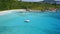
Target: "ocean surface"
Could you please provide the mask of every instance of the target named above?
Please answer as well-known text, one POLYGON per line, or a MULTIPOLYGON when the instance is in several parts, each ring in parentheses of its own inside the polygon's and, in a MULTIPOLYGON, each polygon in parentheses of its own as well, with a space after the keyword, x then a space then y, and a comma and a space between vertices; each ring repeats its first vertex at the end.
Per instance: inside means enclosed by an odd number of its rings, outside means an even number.
POLYGON ((4 15, 0 15, 0 34, 60 34, 60 12, 14 12, 4 15), (27 19, 31 20, 30 21, 29 23, 28 21, 28 23, 24 21, 27 19))

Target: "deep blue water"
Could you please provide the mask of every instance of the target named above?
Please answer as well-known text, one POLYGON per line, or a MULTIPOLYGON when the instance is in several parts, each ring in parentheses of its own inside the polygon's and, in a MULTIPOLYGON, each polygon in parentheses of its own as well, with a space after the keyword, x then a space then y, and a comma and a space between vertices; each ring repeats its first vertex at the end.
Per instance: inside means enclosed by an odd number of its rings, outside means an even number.
POLYGON ((60 34, 60 12, 13 12, 5 15, 1 15, 0 18, 0 34, 60 34), (26 19, 30 19, 30 22, 28 23, 24 22, 26 19))

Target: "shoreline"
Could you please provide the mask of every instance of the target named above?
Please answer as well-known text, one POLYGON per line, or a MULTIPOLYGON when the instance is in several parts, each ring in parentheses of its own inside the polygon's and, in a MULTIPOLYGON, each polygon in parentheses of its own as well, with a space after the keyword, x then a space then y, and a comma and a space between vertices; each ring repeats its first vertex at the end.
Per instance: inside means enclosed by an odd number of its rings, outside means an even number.
POLYGON ((4 15, 10 13, 14 11, 20 11, 18 12, 22 11, 26 11, 26 9, 11 9, 13 10, 8 10, 0 11, 0 15, 4 15))
POLYGON ((45 11, 39 10, 35 10, 27 9, 29 10, 23 9, 11 9, 13 10, 8 10, 0 11, 0 15, 4 15, 9 13, 17 11, 18 12, 20 12, 25 11, 23 12, 27 11, 32 12, 32 11, 37 12, 35 11, 40 12, 48 12, 46 11, 52 12, 56 12, 56 10, 51 10, 53 11, 47 10, 48 11, 44 10, 45 11))
POLYGON ((30 10, 22 9, 11 9, 13 10, 8 10, 0 11, 0 15, 4 15, 12 12, 16 12, 14 11, 20 12, 25 11, 23 12, 27 11, 31 11, 29 12, 36 11, 34 12, 38 11, 36 12, 40 11, 39 12, 42 10, 34 10, 28 9, 30 10))

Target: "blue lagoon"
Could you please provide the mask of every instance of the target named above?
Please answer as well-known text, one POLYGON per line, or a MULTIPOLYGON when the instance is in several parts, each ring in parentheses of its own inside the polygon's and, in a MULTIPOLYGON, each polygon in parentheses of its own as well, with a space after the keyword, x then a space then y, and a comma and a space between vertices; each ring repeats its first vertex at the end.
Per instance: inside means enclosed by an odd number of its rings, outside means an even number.
POLYGON ((60 12, 36 12, 32 11, 34 12, 14 12, 4 15, 0 15, 0 34, 60 34, 60 12), (27 19, 31 20, 28 22, 28 23, 24 21, 27 19))

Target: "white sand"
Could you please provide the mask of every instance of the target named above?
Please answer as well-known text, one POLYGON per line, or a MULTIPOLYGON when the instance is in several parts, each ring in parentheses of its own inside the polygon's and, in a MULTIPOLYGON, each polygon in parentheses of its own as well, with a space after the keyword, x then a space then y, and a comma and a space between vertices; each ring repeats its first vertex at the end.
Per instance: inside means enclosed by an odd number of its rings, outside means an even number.
POLYGON ((15 10, 10 10, 0 11, 0 15, 4 15, 15 11, 27 11, 24 9, 13 9, 15 10))
MULTIPOLYGON (((13 12, 17 11, 15 12, 26 11, 26 9, 13 9, 15 10, 10 10, 0 11, 0 15, 3 15, 13 12)), ((39 10, 29 10, 32 11, 41 11, 39 10)), ((54 10, 53 12, 55 12, 54 10)), ((52 12, 52 11, 51 10, 51 12, 52 12)))

